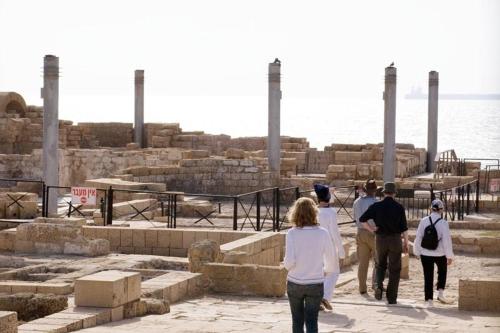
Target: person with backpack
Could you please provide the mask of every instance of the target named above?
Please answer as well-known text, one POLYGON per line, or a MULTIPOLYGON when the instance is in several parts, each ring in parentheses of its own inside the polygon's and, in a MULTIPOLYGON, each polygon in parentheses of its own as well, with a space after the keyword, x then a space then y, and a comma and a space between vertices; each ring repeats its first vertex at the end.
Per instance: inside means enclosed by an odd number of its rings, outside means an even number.
POLYGON ((448 222, 442 218, 442 213, 444 209, 444 204, 440 199, 434 199, 431 204, 431 214, 423 218, 419 223, 413 248, 415 256, 420 256, 424 274, 424 279, 425 301, 429 307, 433 305, 433 293, 434 265, 437 266, 438 279, 437 280, 438 299, 441 303, 448 304, 449 302, 444 296, 447 274, 447 266, 451 264, 454 257, 450 232, 448 222))

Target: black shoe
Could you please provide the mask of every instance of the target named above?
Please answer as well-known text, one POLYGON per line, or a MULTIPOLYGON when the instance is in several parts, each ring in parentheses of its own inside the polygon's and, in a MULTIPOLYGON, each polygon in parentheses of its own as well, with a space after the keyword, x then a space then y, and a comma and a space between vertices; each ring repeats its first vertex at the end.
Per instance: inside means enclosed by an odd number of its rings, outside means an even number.
POLYGON ((377 300, 381 300, 382 298, 382 294, 383 292, 381 288, 377 288, 375 291, 375 297, 377 300))
POLYGON ((367 294, 367 291, 360 291, 360 294, 363 295, 367 294))
POLYGON ((392 301, 393 300, 389 301, 388 300, 388 304, 393 305, 397 304, 397 301, 396 300, 392 301))

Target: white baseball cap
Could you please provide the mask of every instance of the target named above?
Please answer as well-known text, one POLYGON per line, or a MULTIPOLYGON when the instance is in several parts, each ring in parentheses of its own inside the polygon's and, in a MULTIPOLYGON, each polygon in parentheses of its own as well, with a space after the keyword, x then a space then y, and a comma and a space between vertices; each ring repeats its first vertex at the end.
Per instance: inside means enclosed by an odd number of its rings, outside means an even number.
POLYGON ((444 209, 444 205, 442 201, 438 199, 436 199, 432 201, 431 206, 432 208, 436 210, 443 209, 444 209))

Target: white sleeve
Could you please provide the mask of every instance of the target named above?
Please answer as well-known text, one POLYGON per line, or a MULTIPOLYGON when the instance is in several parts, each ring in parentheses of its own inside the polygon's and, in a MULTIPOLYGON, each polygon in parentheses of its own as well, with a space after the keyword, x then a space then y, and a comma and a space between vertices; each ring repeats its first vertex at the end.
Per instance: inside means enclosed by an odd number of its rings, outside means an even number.
POLYGON ((342 241, 339 228, 337 222, 337 215, 334 209, 333 210, 332 219, 330 224, 329 225, 329 232, 331 236, 334 243, 334 244, 338 258, 343 259, 345 258, 345 252, 342 241))
POLYGON ((292 237, 290 230, 286 235, 286 246, 285 251, 284 266, 288 271, 295 266, 296 261, 295 256, 294 246, 293 239, 293 235, 292 237))
POLYGON ((448 223, 447 221, 443 220, 442 226, 442 238, 443 246, 445 254, 448 259, 452 259, 454 256, 452 242, 451 236, 448 223))
POLYGON ((424 222, 425 224, 424 218, 420 221, 416 232, 416 236, 413 245, 413 252, 415 256, 420 256, 421 250, 421 242, 423 237, 424 229, 424 222))
POLYGON ((323 259, 324 257, 324 271, 326 274, 339 272, 338 258, 337 253, 335 250, 331 237, 326 233, 324 233, 324 239, 323 241, 325 245, 324 248, 323 259))

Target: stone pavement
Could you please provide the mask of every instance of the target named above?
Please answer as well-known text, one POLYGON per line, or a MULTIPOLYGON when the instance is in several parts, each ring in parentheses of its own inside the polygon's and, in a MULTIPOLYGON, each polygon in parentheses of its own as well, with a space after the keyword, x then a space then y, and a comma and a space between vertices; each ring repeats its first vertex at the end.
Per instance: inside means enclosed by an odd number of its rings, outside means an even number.
MULTIPOLYGON (((397 306, 388 306, 382 301, 376 301, 371 294, 365 297, 358 294, 356 274, 357 266, 346 269, 340 276, 333 301, 334 311, 320 313, 320 332, 500 332, 500 315, 496 313, 458 311, 458 278, 476 276, 498 276, 500 272, 500 257, 490 257, 464 256, 458 255, 448 272, 447 297, 454 300, 454 304, 446 305, 435 303, 435 307, 427 309, 423 307, 423 275, 420 262, 412 257, 410 264, 410 280, 401 280, 397 306)), ((111 323, 81 331, 87 333, 107 333, 124 332, 145 333, 168 332, 291 332, 291 316, 287 298, 261 298, 223 295, 217 294, 199 298, 171 305, 171 313, 159 316, 154 315, 111 323)))
MULTIPOLYGON (((171 332, 291 332, 291 318, 287 298, 262 298, 234 296, 208 295, 204 297, 173 305, 169 314, 157 316, 153 315, 108 324, 81 331, 87 333, 99 333, 132 332, 136 333, 171 332)), ((493 313, 459 312, 456 306, 445 308, 440 307, 425 309, 413 301, 402 299, 398 306, 389 306, 382 302, 375 301, 371 296, 365 297, 355 295, 348 297, 342 297, 333 302, 334 312, 321 312, 319 319, 320 332, 469 332, 498 332, 500 328, 500 317, 493 313)))

